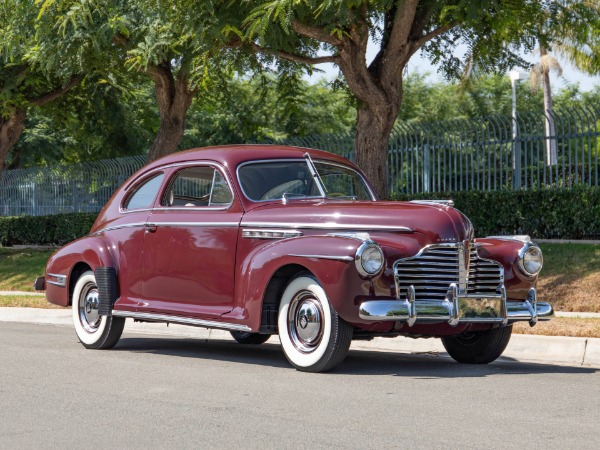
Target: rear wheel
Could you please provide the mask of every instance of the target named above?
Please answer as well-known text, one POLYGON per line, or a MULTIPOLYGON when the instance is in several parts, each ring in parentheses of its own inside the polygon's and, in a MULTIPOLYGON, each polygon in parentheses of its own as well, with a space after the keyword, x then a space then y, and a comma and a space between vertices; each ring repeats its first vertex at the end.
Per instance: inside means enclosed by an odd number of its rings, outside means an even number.
POLYGON ((290 363, 298 370, 310 372, 324 372, 332 369, 344 360, 352 339, 353 327, 341 319, 330 304, 325 292, 318 282, 312 275, 304 273, 291 280, 283 293, 279 309, 278 326, 280 340, 285 354, 290 363))
POLYGON ((474 364, 487 364, 497 359, 503 353, 509 342, 512 331, 512 325, 483 331, 467 333, 457 336, 446 336, 442 337, 442 342, 445 348, 451 357, 459 363, 474 364))
POLYGON ((114 347, 122 334, 125 322, 125 318, 109 316, 111 317, 98 315, 98 296, 99 294, 94 273, 90 270, 81 275, 74 288, 72 304, 72 313, 75 330, 80 341, 86 348, 95 349, 108 349, 114 347))
POLYGON ((268 334, 251 333, 247 332, 233 331, 229 331, 232 336, 238 343, 243 344, 257 345, 265 342, 272 336, 268 334))

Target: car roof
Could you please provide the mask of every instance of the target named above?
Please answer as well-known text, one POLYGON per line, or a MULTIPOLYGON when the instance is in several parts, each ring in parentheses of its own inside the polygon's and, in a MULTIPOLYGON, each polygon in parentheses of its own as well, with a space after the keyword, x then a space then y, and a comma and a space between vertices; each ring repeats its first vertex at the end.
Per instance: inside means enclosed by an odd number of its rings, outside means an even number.
POLYGON ((241 144, 239 145, 227 145, 199 148, 183 151, 168 155, 153 162, 144 167, 145 172, 161 166, 173 164, 189 162, 197 160, 205 160, 216 161, 233 170, 239 165, 247 161, 258 160, 285 158, 291 159, 296 158, 303 158, 304 154, 308 152, 313 159, 326 159, 348 164, 348 160, 335 154, 320 150, 292 146, 280 145, 254 144, 241 144))

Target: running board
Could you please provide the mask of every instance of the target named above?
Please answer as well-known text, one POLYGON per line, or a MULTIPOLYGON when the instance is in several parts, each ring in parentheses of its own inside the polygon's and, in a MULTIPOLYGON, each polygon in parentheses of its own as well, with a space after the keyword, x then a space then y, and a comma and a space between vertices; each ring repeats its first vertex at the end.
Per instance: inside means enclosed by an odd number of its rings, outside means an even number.
POLYGON ((116 310, 112 310, 112 316, 119 317, 131 318, 144 321, 173 323, 201 327, 236 331, 251 332, 251 330, 248 326, 244 325, 227 323, 216 321, 197 319, 186 317, 166 315, 164 314, 144 313, 116 310))

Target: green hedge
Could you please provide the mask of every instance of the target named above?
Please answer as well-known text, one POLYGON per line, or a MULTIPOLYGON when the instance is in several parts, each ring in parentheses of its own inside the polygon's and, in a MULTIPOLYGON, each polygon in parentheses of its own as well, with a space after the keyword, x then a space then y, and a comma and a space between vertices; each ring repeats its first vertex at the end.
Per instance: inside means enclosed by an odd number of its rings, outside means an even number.
POLYGON ((600 237, 600 187, 578 187, 569 189, 520 191, 497 191, 487 192, 467 191, 429 194, 401 195, 394 196, 396 200, 430 199, 453 199, 455 206, 470 218, 475 228, 476 236, 503 234, 528 234, 534 238, 579 239, 591 239, 600 237))
MULTIPOLYGON (((453 199, 456 207, 471 219, 475 228, 476 236, 504 234, 528 234, 534 238, 587 239, 600 238, 600 188, 588 187, 579 187, 574 189, 518 191, 496 191, 488 192, 468 191, 428 194, 398 195, 393 199, 400 200, 423 199, 453 199)), ((88 234, 97 216, 94 212, 44 216, 0 217, 0 246, 22 245, 61 245, 88 234)))
POLYGON ((0 217, 0 245, 4 246, 23 245, 61 245, 88 234, 97 216, 97 213, 72 213, 66 214, 40 216, 0 217))

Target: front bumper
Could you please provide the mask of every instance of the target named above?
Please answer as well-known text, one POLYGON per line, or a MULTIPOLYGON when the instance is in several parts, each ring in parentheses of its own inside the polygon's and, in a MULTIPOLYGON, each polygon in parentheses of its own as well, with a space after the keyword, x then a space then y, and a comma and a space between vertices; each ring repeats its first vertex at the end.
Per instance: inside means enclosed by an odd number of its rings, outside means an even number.
POLYGON ((485 296, 467 295, 459 295, 458 288, 452 284, 444 300, 425 300, 415 301, 414 288, 409 287, 407 299, 401 300, 371 300, 363 302, 360 306, 359 315, 361 319, 369 321, 397 321, 406 322, 409 326, 420 323, 448 322, 452 327, 462 323, 498 323, 504 325, 518 321, 528 321, 531 326, 535 325, 538 320, 548 320, 555 314, 550 303, 537 303, 536 292, 534 288, 530 289, 526 300, 521 302, 507 302, 505 291, 498 294, 485 296))

